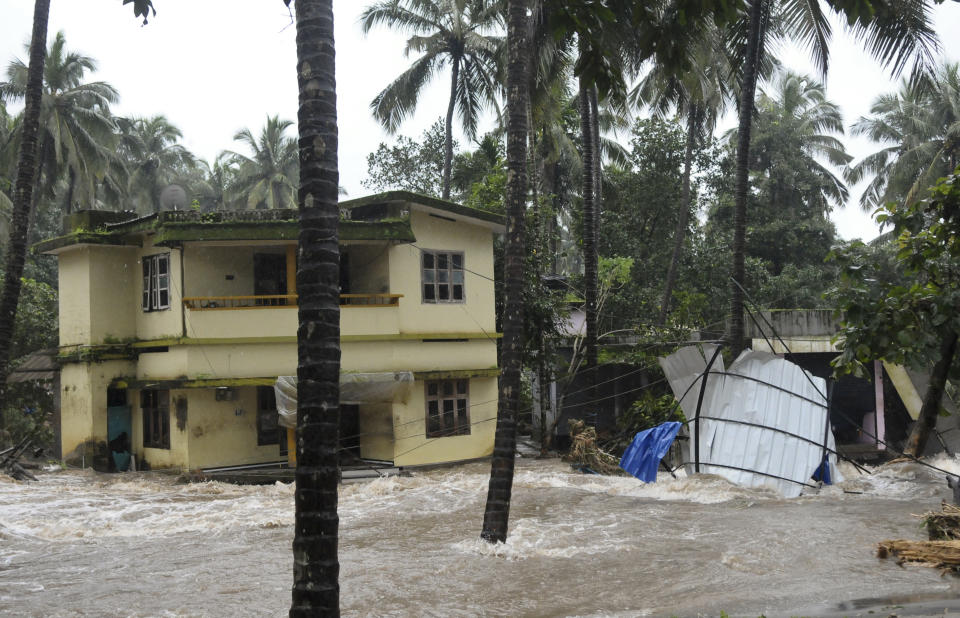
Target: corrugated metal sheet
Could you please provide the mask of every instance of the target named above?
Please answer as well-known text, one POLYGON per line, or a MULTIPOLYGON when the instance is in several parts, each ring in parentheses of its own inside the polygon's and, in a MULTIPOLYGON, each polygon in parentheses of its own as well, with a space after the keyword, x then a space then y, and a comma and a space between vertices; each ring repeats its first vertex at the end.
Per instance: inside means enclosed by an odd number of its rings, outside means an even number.
MULTIPOLYGON (((720 475, 740 485, 773 487, 787 497, 797 497, 821 461, 827 416, 825 380, 809 375, 796 365, 767 353, 746 351, 731 366, 725 375, 710 375, 702 404, 699 436, 701 472, 720 475)), ((703 350, 684 348, 660 362, 689 421, 695 417, 700 380, 712 351, 705 346, 703 350)), ((836 449, 832 431, 827 431, 827 449, 836 449)), ((834 457, 830 455, 832 479, 839 480, 834 457)), ((686 463, 693 461, 692 445, 684 453, 686 463)), ((694 470, 692 463, 686 468, 691 474, 694 470)), ((713 368, 710 373, 723 369, 713 368)))
POLYGON ((60 370, 55 358, 58 352, 57 348, 49 348, 36 351, 24 357, 10 373, 7 379, 7 383, 14 383, 47 380, 52 380, 60 370))

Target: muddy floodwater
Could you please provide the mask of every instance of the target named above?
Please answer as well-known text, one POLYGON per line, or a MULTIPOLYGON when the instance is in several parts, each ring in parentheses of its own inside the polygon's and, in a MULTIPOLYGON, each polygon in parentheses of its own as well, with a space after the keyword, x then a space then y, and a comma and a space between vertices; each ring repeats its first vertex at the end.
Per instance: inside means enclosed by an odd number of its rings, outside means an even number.
MULTIPOLYGON (((960 579, 933 569, 901 566, 875 557, 876 542, 889 538, 926 538, 915 515, 938 507, 948 491, 941 475, 915 464, 895 464, 866 477, 844 464, 845 483, 788 501, 767 490, 738 488, 717 477, 669 478, 647 485, 634 479, 581 475, 557 460, 518 460, 508 543, 494 547, 478 542, 489 464, 479 463, 344 486, 340 492, 341 602, 345 616, 627 616, 650 615, 783 615, 867 612, 866 607, 960 598, 960 579)), ((91 471, 45 472, 37 484, 0 480, 0 615, 18 616, 284 616, 290 600, 293 486, 242 487, 218 483, 176 484, 171 476, 158 473, 99 474, 91 471)), ((933 462, 960 473, 960 462, 942 456, 933 462)))

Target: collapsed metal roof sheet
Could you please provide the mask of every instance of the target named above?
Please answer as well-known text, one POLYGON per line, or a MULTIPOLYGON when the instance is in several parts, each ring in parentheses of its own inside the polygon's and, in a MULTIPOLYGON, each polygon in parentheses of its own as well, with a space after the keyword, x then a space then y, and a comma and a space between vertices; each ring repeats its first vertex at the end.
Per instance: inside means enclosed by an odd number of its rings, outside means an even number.
POLYGON ((725 372, 715 346, 689 346, 659 361, 687 418, 691 441, 683 448, 687 473, 695 473, 699 460, 699 472, 716 474, 738 484, 748 486, 771 486, 787 497, 797 497, 822 462, 825 447, 829 453, 830 474, 834 481, 841 480, 836 464, 834 437, 828 425, 828 407, 825 381, 809 374, 795 364, 765 352, 745 351, 725 372), (695 421, 701 389, 703 393, 698 425, 695 421), (712 358, 713 364, 707 374, 707 366, 712 358))
POLYGON ((56 362, 57 348, 49 348, 35 351, 24 357, 20 363, 10 371, 6 383, 15 383, 48 380, 53 380, 56 376, 60 369, 56 362))

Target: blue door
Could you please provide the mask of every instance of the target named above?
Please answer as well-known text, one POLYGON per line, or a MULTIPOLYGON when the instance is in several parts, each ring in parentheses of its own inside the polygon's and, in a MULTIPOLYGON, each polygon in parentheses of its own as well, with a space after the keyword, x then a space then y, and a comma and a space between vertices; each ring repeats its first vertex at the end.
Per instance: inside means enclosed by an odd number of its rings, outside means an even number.
POLYGON ((107 413, 108 445, 117 471, 128 471, 131 455, 131 408, 127 405, 108 406, 107 413))

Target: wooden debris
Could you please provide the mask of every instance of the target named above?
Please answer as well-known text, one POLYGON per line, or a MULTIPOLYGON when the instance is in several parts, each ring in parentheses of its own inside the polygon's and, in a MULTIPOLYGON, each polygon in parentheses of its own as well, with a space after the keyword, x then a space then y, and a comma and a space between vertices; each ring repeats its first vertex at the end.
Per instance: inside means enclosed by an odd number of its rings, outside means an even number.
POLYGON ((909 562, 941 569, 945 571, 960 570, 960 540, 940 541, 926 541, 886 540, 878 544, 877 557, 882 558, 895 557, 899 565, 909 562))
POLYGON ((625 474, 619 467, 619 459, 615 456, 604 451, 597 444, 597 433, 594 427, 587 426, 584 421, 576 419, 570 419, 569 424, 571 440, 571 449, 563 459, 570 462, 583 471, 593 472, 598 474, 611 475, 625 474))
POLYGON ((19 461, 20 458, 29 447, 33 439, 33 435, 28 435, 13 447, 5 450, 0 455, 0 470, 14 479, 19 481, 28 480, 37 481, 38 479, 24 468, 24 464, 19 461))
POLYGON ((933 541, 938 540, 960 540, 960 507, 942 501, 940 512, 928 512, 921 516, 923 521, 922 525, 927 528, 929 540, 933 541))
POLYGON ((878 543, 877 557, 882 558, 895 557, 898 564, 912 563, 942 569, 944 573, 950 571, 960 571, 960 507, 942 501, 940 512, 929 512, 920 516, 928 532, 929 541, 887 540, 878 543))

